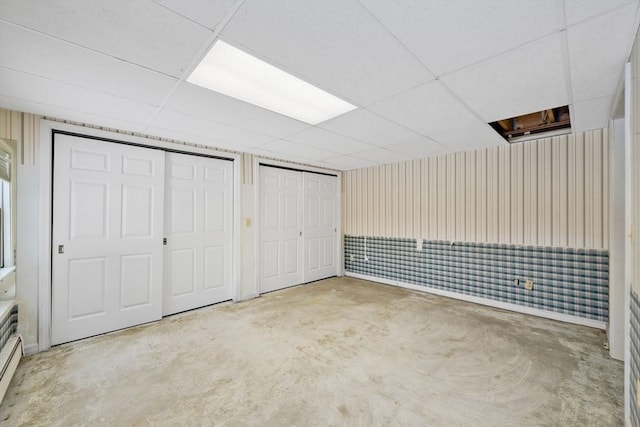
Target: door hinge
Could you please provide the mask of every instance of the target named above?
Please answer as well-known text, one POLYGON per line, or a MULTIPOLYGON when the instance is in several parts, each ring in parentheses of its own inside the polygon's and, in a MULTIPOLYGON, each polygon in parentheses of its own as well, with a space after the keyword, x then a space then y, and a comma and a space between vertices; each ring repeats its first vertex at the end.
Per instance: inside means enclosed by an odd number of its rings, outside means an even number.
POLYGON ((165 238, 167 237, 163 238, 163 245, 167 245, 167 238, 165 238))
POLYGON ((58 254, 64 254, 64 245, 58 245, 58 254))

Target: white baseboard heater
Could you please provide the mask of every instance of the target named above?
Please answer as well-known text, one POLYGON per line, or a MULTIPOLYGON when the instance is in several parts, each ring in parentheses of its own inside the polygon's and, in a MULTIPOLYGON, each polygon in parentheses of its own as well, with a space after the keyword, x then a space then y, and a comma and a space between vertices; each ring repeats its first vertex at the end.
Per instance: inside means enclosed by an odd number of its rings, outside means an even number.
POLYGON ((23 341, 20 335, 16 334, 18 319, 18 306, 12 301, 0 301, 0 402, 2 402, 12 378, 23 355, 23 341))
POLYGON ((23 355, 23 344, 21 336, 15 335, 8 340, 0 353, 0 363, 2 363, 0 373, 0 402, 2 402, 9 385, 18 366, 20 360, 23 355))

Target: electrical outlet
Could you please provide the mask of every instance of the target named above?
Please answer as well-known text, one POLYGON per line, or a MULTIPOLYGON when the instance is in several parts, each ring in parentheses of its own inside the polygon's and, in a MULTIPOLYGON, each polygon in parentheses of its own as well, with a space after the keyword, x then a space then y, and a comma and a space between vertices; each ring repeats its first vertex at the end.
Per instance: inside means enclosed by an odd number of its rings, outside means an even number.
POLYGON ((518 286, 520 285, 520 281, 517 277, 513 282, 514 282, 514 286, 518 286))
POLYGON ((352 253, 349 258, 351 262, 354 262, 355 258, 355 257, 352 253))
POLYGON ((525 289, 529 290, 533 290, 534 285, 533 280, 526 280, 525 283, 525 289))

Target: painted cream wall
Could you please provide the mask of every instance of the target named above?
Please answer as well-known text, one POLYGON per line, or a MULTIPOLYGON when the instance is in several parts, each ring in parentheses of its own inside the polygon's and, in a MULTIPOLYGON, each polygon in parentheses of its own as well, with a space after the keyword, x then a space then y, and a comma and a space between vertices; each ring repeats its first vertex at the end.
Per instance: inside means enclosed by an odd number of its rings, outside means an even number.
POLYGON ((631 111, 626 113, 631 116, 631 219, 631 227, 632 225, 630 244, 631 242, 631 284, 632 288, 636 293, 640 294, 640 248, 638 232, 640 227, 640 89, 638 86, 640 82, 640 33, 637 34, 631 55, 631 111))
POLYGON ((442 240, 607 249, 609 245, 609 159, 608 132, 603 129, 589 132, 424 159, 372 167, 345 172, 343 182, 345 234, 442 240))

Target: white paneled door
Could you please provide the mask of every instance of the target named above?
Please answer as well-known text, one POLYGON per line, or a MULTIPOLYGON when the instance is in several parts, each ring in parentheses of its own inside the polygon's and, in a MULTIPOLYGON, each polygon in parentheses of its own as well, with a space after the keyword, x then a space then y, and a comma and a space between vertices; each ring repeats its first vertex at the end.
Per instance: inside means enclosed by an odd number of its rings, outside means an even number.
POLYGON ((272 291, 337 275, 337 223, 338 219, 337 186, 337 177, 266 166, 260 166, 260 222, 259 289, 261 293, 272 291))
POLYGON ((99 141, 81 137, 56 134, 54 150, 52 297, 52 343, 57 344, 159 319, 162 315, 162 279, 164 188, 165 153, 162 151, 99 141))
POLYGON ((232 257, 232 162, 224 160, 173 153, 167 153, 166 172, 165 245, 164 299, 164 315, 171 314, 231 299, 232 295, 232 277, 231 273, 232 257))
POLYGON ((303 279, 305 283, 337 275, 337 222, 338 218, 337 205, 337 177, 307 172, 303 172, 304 200, 304 225, 303 229, 304 243, 304 268, 303 279))
POLYGON ((302 263, 303 195, 302 174, 296 171, 264 166, 260 166, 260 254, 259 258, 260 266, 260 293, 269 292, 302 283, 302 263))

